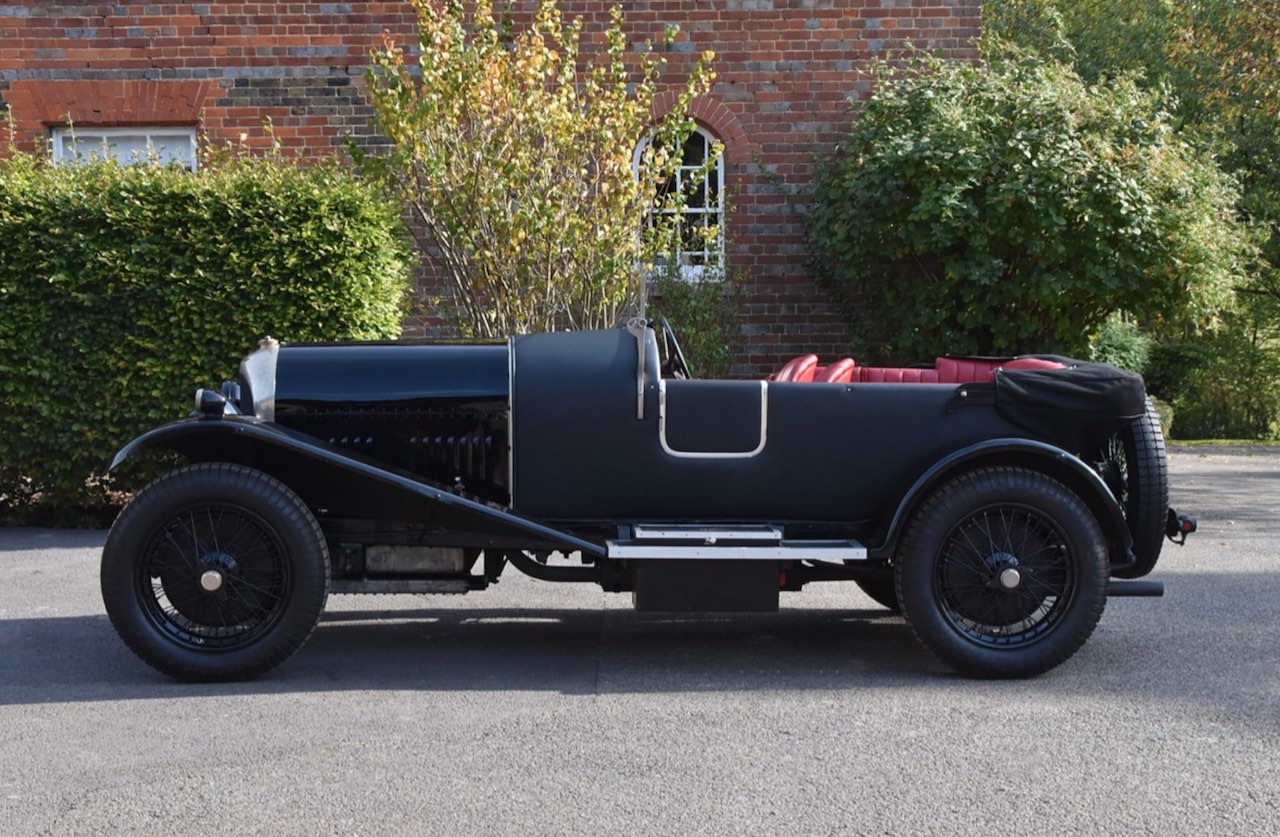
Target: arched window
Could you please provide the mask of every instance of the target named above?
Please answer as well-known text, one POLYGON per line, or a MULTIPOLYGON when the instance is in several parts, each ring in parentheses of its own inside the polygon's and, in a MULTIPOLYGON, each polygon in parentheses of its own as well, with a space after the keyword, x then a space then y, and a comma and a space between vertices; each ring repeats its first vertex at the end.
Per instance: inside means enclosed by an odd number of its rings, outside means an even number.
MULTIPOLYGON (((706 278, 709 271, 721 272, 724 266, 724 155, 715 156, 714 165, 708 166, 707 161, 712 158, 716 139, 702 128, 695 128, 683 145, 680 164, 667 188, 683 190, 687 200, 681 210, 663 209, 658 211, 669 214, 679 213, 679 246, 676 255, 682 274, 686 279, 695 280, 706 278)), ((645 139, 637 148, 635 157, 637 164, 649 140, 645 139)))

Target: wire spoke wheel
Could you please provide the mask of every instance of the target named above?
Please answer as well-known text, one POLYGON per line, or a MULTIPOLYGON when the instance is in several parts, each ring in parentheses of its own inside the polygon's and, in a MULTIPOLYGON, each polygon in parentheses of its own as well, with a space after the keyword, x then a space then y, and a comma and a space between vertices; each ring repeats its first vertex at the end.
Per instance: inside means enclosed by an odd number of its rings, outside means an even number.
POLYGON ((152 536, 139 565, 139 595, 153 624, 173 641, 196 649, 221 650, 240 648, 255 641, 278 621, 289 598, 291 576, 284 545, 278 535, 258 516, 243 508, 226 503, 189 508, 171 519, 152 536))
POLYGON ((980 645, 1011 647, 1033 643, 1045 636, 1068 606, 1075 589, 1074 573, 1068 560, 1065 539, 1052 520, 1030 508, 997 506, 980 510, 957 525, 940 548, 934 580, 936 597, 948 622, 962 635, 980 645))
POLYGON ((930 651, 963 674, 984 677, 1031 677, 1053 668, 1072 656, 1092 633, 1105 605, 1109 555, 1099 524, 1083 501, 1065 485, 1036 471, 1013 467, 994 467, 973 471, 944 484, 924 501, 909 523, 895 564, 898 597, 911 630, 930 651))
POLYGON ((200 681, 251 679, 271 669, 295 653, 313 631, 327 598, 329 578, 328 550, 324 535, 306 504, 287 486, 267 474, 240 465, 211 463, 186 466, 160 477, 140 491, 115 522, 104 545, 101 573, 103 603, 114 627, 127 646, 152 667, 177 679, 200 681))

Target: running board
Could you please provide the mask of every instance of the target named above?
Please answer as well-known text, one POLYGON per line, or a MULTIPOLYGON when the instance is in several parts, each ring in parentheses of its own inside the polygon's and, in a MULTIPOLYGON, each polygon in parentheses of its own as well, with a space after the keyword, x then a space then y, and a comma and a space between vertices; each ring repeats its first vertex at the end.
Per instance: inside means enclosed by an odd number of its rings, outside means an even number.
POLYGON ((636 525, 625 533, 632 536, 606 540, 607 558, 617 560, 701 560, 826 561, 830 562, 861 561, 867 558, 866 546, 855 540, 785 540, 781 527, 763 526, 715 527, 680 525, 636 525))
POLYGON ((469 592, 473 587, 467 579, 332 579, 330 583, 329 593, 334 594, 460 594, 469 592))

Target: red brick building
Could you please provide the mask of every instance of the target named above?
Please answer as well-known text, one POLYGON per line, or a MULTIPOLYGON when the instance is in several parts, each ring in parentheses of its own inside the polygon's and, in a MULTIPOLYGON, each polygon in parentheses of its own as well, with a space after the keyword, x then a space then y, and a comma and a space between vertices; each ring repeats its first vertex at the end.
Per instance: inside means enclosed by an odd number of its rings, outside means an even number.
MULTIPOLYGON (((109 139, 125 148, 154 146, 181 160, 198 133, 215 143, 241 140, 260 147, 270 143, 262 124, 269 117, 277 141, 310 154, 339 153, 343 136, 372 139, 362 77, 368 54, 386 31, 404 45, 414 39, 414 13, 407 2, 48 3, 0 3, 0 101, 13 119, 22 148, 51 141, 56 154, 75 154, 74 136, 63 131, 70 119, 81 142, 109 139)), ((844 353, 844 336, 837 310, 814 286, 805 270, 804 216, 815 156, 831 150, 845 121, 848 98, 866 92, 869 62, 909 44, 960 59, 974 58, 981 0, 622 0, 633 42, 659 41, 667 24, 679 24, 683 33, 668 50, 670 78, 677 78, 700 51, 715 50, 717 78, 712 95, 699 102, 695 114, 704 133, 725 143, 722 178, 729 201, 727 266, 742 283, 740 371, 765 369, 805 348, 829 357, 844 353)), ((561 0, 566 14, 585 17, 589 34, 604 29, 612 3, 608 0, 561 0)), ((411 334, 437 325, 429 322, 409 324, 411 334)))

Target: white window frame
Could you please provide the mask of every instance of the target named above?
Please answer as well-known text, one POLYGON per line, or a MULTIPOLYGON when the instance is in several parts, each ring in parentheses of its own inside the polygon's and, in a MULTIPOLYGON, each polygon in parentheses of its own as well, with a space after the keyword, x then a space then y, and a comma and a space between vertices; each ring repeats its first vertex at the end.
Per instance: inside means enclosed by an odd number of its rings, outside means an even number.
MULTIPOLYGON (((682 213, 684 217, 714 214, 718 215, 717 232, 717 247, 714 253, 706 249, 699 251, 705 261, 701 264, 690 264, 686 259, 686 253, 694 253, 681 248, 679 252, 681 278, 690 282, 699 282, 705 278, 709 268, 722 274, 725 267, 725 169, 723 152, 718 158, 714 169, 707 173, 708 179, 715 178, 715 207, 685 207, 682 213)), ((633 153, 633 170, 638 174, 643 153, 652 141, 651 135, 641 140, 633 153)), ((677 188, 683 188, 685 177, 702 169, 702 165, 690 166, 681 164, 675 173, 677 188)), ((704 141, 708 150, 712 144, 719 141, 713 134, 699 126, 695 126, 692 136, 700 136, 704 141)))
MULTIPOLYGON (((185 153, 172 161, 191 171, 195 171, 198 165, 197 160, 196 128, 180 126, 116 126, 112 127, 61 127, 52 129, 52 148, 54 162, 73 164, 85 156, 72 154, 73 145, 88 146, 84 138, 103 138, 108 149, 112 148, 111 137, 127 137, 133 139, 143 139, 149 151, 153 150, 160 139, 170 142, 174 140, 184 141, 186 145, 185 153)), ((148 161, 140 159, 124 159, 112 153, 112 158, 123 164, 128 164, 148 161)))

